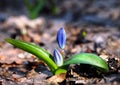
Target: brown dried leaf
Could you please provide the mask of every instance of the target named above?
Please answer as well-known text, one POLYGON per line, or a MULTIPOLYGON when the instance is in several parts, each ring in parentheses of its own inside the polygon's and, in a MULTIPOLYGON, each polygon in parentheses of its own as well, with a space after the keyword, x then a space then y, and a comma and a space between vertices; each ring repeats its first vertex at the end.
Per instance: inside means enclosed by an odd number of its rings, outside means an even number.
POLYGON ((55 83, 59 83, 65 80, 66 76, 66 73, 64 73, 57 75, 53 76, 48 79, 47 78, 48 82, 53 83, 54 82, 55 83))

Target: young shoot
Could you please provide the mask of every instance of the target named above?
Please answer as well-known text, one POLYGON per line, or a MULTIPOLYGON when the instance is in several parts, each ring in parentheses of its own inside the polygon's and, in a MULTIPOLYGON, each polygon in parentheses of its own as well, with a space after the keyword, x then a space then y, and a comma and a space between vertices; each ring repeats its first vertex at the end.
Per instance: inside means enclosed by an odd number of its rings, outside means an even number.
POLYGON ((64 73, 66 73, 70 64, 81 64, 81 63, 85 64, 89 64, 96 67, 96 70, 99 70, 101 72, 109 72, 109 68, 107 62, 100 57, 94 54, 90 53, 82 53, 76 54, 71 57, 70 57, 66 60, 64 60, 64 56, 65 56, 63 52, 64 52, 64 50, 66 43, 66 33, 64 29, 65 28, 60 28, 58 31, 57 36, 57 40, 56 38, 59 48, 60 46, 60 51, 57 49, 54 50, 53 55, 51 54, 47 51, 39 46, 38 46, 34 44, 29 43, 24 41, 8 38, 5 40, 9 43, 21 49, 34 55, 45 62, 47 64, 51 71, 54 75, 64 73), (62 54, 61 52, 62 50, 62 54))

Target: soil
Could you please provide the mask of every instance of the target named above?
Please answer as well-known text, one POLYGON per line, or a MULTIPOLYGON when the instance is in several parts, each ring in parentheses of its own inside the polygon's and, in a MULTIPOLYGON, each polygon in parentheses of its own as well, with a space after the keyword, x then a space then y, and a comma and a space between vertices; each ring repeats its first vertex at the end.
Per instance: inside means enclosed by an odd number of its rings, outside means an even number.
POLYGON ((119 11, 120 6, 120 4, 119 6, 120 1, 116 0, 108 0, 104 1, 92 0, 91 1, 87 0, 83 0, 77 1, 79 0, 69 1, 67 0, 63 1, 63 0, 57 5, 60 9, 60 14, 56 16, 51 14, 47 15, 45 10, 38 18, 33 20, 29 19, 26 15, 15 16, 13 10, 10 10, 10 13, 7 9, 4 13, 3 10, 0 15, 0 85, 97 85, 119 85, 120 83, 120 9, 119 11), (85 64, 70 65, 70 66, 67 73, 65 74, 56 75, 54 76, 49 70, 49 69, 45 63, 37 58, 37 57, 33 55, 23 51, 9 44, 4 39, 9 37, 15 39, 20 39, 29 42, 35 43, 49 51, 52 55, 54 49, 59 47, 58 46, 56 40, 56 34, 60 27, 64 27, 66 31, 67 35, 67 40, 65 50, 65 59, 66 59, 74 54, 80 53, 82 52, 93 53, 98 55, 104 59, 108 63, 110 71, 107 73, 101 73, 99 74, 97 70, 92 66, 85 64), (87 34, 84 36, 82 35, 83 32, 87 34))

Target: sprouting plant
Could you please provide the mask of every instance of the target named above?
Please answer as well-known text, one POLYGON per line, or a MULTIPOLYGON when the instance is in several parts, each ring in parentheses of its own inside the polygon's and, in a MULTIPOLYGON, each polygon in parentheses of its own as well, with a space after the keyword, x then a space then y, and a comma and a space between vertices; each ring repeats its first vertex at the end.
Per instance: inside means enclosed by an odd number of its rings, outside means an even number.
POLYGON ((31 3, 31 1, 29 0, 25 0, 25 4, 29 12, 29 17, 32 19, 36 19, 34 18, 38 17, 39 13, 42 9, 45 4, 45 0, 37 0, 37 1, 36 5, 35 3, 31 3))
POLYGON ((32 19, 34 19, 38 17, 40 11, 41 12, 43 9, 47 4, 47 2, 49 6, 50 4, 51 12, 54 14, 58 14, 59 11, 57 5, 55 4, 56 0, 34 0, 36 1, 32 0, 34 1, 29 0, 25 0, 25 4, 29 12, 29 17, 32 19))
POLYGON ((6 41, 15 46, 19 48, 32 54, 36 56, 40 59, 44 61, 48 66, 51 71, 54 75, 64 73, 66 73, 70 64, 81 64, 81 63, 85 64, 89 64, 96 67, 96 70, 99 70, 101 72, 109 72, 109 68, 107 62, 100 57, 94 54, 90 53, 82 53, 76 54, 71 57, 70 57, 66 60, 64 60, 65 55, 64 54, 64 50, 66 42, 66 33, 64 29, 65 28, 60 28, 60 29, 57 34, 57 42, 61 50, 60 51, 57 49, 54 50, 53 55, 49 53, 49 52, 42 48, 34 44, 29 43, 24 41, 18 40, 7 38, 6 41))

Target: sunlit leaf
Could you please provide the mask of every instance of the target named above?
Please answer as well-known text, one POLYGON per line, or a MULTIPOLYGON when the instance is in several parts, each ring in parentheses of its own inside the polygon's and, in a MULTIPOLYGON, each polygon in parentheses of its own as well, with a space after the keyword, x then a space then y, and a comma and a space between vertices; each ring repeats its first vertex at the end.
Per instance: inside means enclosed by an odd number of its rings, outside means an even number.
POLYGON ((19 48, 32 54, 37 55, 35 56, 42 60, 48 65, 51 70, 52 71, 53 71, 58 68, 57 67, 57 66, 54 62, 50 53, 49 53, 44 49, 34 44, 29 43, 24 41, 12 39, 8 38, 7 40, 6 38, 6 41, 15 46, 19 48))
POLYGON ((85 64, 89 64, 97 67, 97 69, 98 67, 100 71, 104 72, 108 72, 109 70, 107 62, 100 57, 94 54, 90 53, 82 53, 74 55, 73 56, 67 59, 63 65, 63 66, 73 64, 78 64, 82 63, 85 64))

